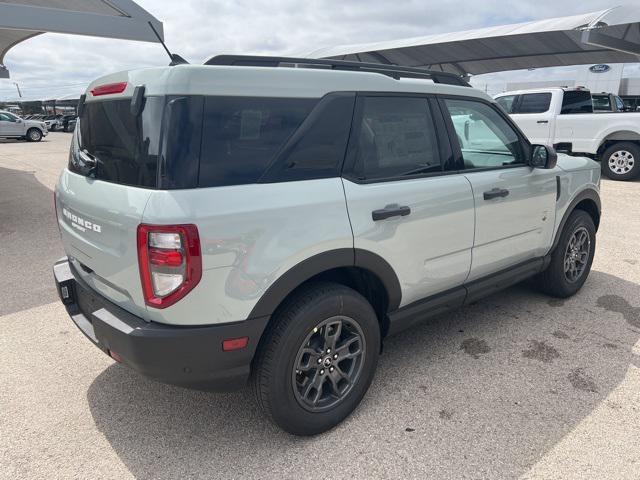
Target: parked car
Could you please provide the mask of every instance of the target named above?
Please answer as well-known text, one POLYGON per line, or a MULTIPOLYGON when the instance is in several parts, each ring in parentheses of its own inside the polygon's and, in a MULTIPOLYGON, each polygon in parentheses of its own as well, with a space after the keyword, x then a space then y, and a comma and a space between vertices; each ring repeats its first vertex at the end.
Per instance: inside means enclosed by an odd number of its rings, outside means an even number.
POLYGON ((265 414, 286 431, 301 435, 318 434, 338 424, 356 408, 370 386, 385 337, 530 277, 548 294, 562 298, 575 294, 586 281, 593 260, 600 217, 600 167, 591 159, 557 155, 551 147, 533 144, 492 99, 453 74, 393 66, 285 58, 220 56, 201 66, 187 65, 122 72, 96 80, 88 88, 73 137, 69 162, 54 190, 57 219, 66 256, 53 268, 59 295, 73 321, 91 342, 112 358, 148 376, 167 383, 205 389, 238 387, 249 381, 265 414), (465 130, 467 118, 484 125, 465 130))
POLYGON ((49 131, 55 131, 59 129, 62 125, 61 121, 62 117, 62 115, 57 114, 55 115, 50 115, 44 116, 43 120, 46 124, 49 131))
POLYGON ((60 123, 61 121, 61 127, 64 132, 71 132, 74 130, 76 123, 77 119, 77 115, 65 115, 61 118, 60 123))
POLYGON ((496 96, 496 100, 511 116, 533 143, 553 144, 558 150, 574 155, 590 157, 601 162, 603 172, 610 178, 616 180, 630 180, 640 176, 640 114, 635 112, 625 113, 594 113, 591 91, 584 89, 550 88, 508 92, 496 96))
POLYGON ((592 93, 592 99, 594 112, 621 112, 630 111, 625 105, 622 99, 617 95, 610 93, 604 93, 592 93))
POLYGON ((34 142, 40 141, 43 137, 47 136, 48 132, 46 125, 44 122, 30 120, 25 120, 7 111, 0 111, 0 138, 19 138, 34 142))

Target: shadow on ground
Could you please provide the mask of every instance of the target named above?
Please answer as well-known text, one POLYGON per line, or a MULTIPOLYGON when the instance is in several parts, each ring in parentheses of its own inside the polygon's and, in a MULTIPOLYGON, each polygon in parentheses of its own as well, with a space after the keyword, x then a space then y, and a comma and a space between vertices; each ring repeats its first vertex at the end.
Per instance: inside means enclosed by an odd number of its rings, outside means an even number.
POLYGON ((53 263, 63 255, 54 212, 52 191, 41 184, 34 176, 32 172, 0 168, 0 248, 2 263, 2 275, 0 275, 0 316, 55 301, 57 297, 51 271, 53 263))
POLYGON ((639 358, 631 352, 640 335, 640 307, 630 304, 640 298, 640 286, 602 272, 594 272, 580 294, 569 300, 552 300, 519 286, 387 340, 374 383, 360 408, 344 423, 329 433, 313 438, 295 438, 276 429, 261 416, 248 389, 230 394, 207 394, 154 383, 119 365, 109 367, 95 379, 88 392, 88 401, 95 423, 136 478, 311 478, 337 467, 342 478, 411 477, 512 477, 523 474, 584 419, 622 382, 631 364, 640 367, 639 358))

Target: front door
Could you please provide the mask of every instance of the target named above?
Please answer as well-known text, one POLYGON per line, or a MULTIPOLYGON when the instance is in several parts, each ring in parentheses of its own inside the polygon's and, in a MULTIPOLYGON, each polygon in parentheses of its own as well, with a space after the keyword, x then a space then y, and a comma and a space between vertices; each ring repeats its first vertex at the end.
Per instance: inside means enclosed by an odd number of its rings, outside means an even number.
POLYGON ((463 159, 465 176, 472 186, 475 203, 475 236, 469 282, 531 259, 543 256, 551 244, 555 220, 556 180, 557 170, 534 169, 529 166, 527 159, 530 146, 516 131, 494 105, 470 99, 452 99, 443 100, 443 108, 450 116, 459 137, 464 137, 464 120, 473 122, 473 126, 465 130, 478 136, 460 144, 463 159))
POLYGON ((547 145, 551 143, 552 133, 555 116, 551 114, 550 110, 552 98, 552 93, 547 92, 520 94, 513 116, 512 117, 515 122, 522 130, 532 144, 536 144, 547 145))
POLYGON ((401 306, 463 284, 469 272, 474 231, 474 203, 470 184, 462 174, 443 174, 443 148, 451 148, 438 140, 444 132, 444 125, 439 117, 435 123, 432 113, 433 104, 425 97, 364 95, 358 97, 352 134, 343 182, 354 239, 354 247, 378 254, 390 264, 398 277, 402 291, 401 306))

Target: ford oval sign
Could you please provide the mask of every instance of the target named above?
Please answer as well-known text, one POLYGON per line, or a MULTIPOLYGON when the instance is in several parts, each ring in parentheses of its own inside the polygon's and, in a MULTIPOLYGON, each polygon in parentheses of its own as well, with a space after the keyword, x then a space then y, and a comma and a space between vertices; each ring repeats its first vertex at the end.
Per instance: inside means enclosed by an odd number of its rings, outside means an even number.
POLYGON ((597 64, 592 66, 588 69, 593 73, 603 73, 607 72, 612 68, 608 65, 604 64, 597 64))

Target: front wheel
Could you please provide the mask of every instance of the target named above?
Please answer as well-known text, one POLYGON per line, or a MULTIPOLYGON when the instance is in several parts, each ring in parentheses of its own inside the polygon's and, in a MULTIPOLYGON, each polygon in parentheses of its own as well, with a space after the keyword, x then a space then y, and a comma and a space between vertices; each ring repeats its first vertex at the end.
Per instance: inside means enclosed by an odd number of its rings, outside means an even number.
POLYGON ((596 243, 596 232, 593 220, 587 212, 580 210, 575 210, 570 215, 561 234, 558 244, 551 255, 551 260, 547 269, 536 277, 537 284, 543 292, 555 297, 564 298, 574 295, 582 287, 588 276, 594 256, 596 243))
POLYGON ((375 373, 380 345, 380 332, 377 317, 370 303, 359 293, 342 285, 330 283, 312 283, 298 292, 280 309, 262 342, 254 363, 253 384, 257 400, 265 413, 276 424, 286 431, 296 435, 313 435, 327 431, 339 423, 355 409, 367 391, 375 373))
POLYGON ((27 135, 26 137, 28 141, 33 142, 37 142, 41 141, 42 137, 42 133, 39 129, 35 128, 32 128, 28 130, 27 135))
POLYGON ((614 144, 605 150, 601 157, 602 169, 604 174, 611 179, 624 181, 633 179, 640 176, 640 148, 637 144, 629 142, 620 142, 614 144))

